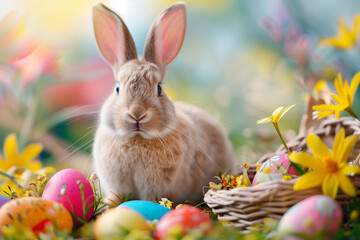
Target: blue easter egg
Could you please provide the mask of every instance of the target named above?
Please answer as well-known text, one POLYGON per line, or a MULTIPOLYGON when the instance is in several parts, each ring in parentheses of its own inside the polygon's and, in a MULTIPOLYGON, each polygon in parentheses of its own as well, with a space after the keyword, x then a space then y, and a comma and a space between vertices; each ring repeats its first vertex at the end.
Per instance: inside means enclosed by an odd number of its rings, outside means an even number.
POLYGON ((0 194, 0 207, 7 202, 11 200, 11 199, 5 196, 0 194))
POLYGON ((132 201, 128 201, 121 204, 116 208, 126 207, 132 210, 134 210, 143 215, 147 220, 151 221, 155 220, 159 220, 161 219, 163 215, 164 215, 171 210, 154 202, 153 202, 138 200, 134 200, 132 201))

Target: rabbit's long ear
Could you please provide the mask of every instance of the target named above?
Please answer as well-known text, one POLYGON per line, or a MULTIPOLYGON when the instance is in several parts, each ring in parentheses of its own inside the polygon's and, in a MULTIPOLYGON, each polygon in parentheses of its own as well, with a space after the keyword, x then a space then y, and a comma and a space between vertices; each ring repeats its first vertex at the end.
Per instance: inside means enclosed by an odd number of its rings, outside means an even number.
POLYGON ((133 59, 137 58, 137 52, 135 44, 133 39, 127 27, 120 17, 114 12, 105 6, 101 4, 97 4, 93 6, 93 20, 95 37, 97 42, 98 47, 102 55, 109 64, 116 68, 119 67, 126 62, 133 59))
POLYGON ((185 4, 181 2, 177 2, 166 9, 158 15, 148 33, 145 44, 144 51, 144 58, 148 61, 152 62, 158 65, 165 74, 167 65, 176 57, 182 45, 184 39, 186 27, 186 9, 185 4))

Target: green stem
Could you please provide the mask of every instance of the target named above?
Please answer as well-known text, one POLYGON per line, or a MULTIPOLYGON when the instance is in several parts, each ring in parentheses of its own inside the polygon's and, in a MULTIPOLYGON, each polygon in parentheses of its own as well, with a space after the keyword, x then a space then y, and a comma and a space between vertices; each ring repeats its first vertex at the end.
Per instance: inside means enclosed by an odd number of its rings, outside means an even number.
POLYGON ((11 180, 18 188, 22 189, 22 187, 16 180, 17 177, 11 175, 5 172, 0 170, 0 175, 2 175, 8 178, 10 179, 8 180, 11 180))
POLYGON ((360 120, 352 109, 350 105, 345 111, 350 115, 355 118, 360 120))
POLYGON ((291 153, 281 133, 277 123, 275 122, 273 122, 273 124, 283 144, 289 154, 291 153))

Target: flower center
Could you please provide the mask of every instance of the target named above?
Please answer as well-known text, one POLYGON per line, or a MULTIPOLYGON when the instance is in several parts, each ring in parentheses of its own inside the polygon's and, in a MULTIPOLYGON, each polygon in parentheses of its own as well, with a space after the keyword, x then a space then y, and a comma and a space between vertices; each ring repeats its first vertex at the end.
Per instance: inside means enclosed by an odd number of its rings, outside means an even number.
POLYGON ((339 171, 339 168, 337 162, 335 161, 331 158, 326 158, 325 161, 325 165, 326 171, 331 173, 335 173, 339 171))

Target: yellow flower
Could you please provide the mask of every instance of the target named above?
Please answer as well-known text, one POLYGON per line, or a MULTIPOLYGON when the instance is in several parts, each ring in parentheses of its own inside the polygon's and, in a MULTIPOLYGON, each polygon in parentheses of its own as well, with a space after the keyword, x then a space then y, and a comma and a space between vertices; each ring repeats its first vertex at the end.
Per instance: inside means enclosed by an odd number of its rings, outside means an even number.
POLYGON ((26 190, 26 191, 23 195, 23 197, 30 197, 33 192, 32 190, 26 190))
POLYGON ((343 105, 337 104, 339 105, 322 104, 320 105, 313 106, 313 110, 315 110, 313 113, 313 117, 319 119, 320 119, 324 118, 333 114, 339 119, 341 118, 340 113, 346 109, 347 108, 343 105))
POLYGON ((169 209, 171 209, 173 202, 171 201, 166 198, 161 198, 161 201, 159 201, 159 204, 169 209))
POLYGON ((256 172, 258 172, 261 166, 259 162, 257 163, 256 172))
MULTIPOLYGON (((23 195, 24 191, 24 190, 20 188, 12 181, 11 180, 1 176, 0 174, 0 194, 4 195, 8 195, 9 193, 9 197, 13 197, 10 195, 15 195, 18 197, 23 195), (11 189, 11 191, 9 190, 11 189), (10 186, 10 189, 9 188, 10 186)), ((19 177, 21 177, 22 176, 16 175, 14 176, 19 177)))
POLYGON ((42 166, 40 160, 34 160, 41 152, 43 148, 41 144, 31 144, 25 148, 23 152, 19 154, 17 146, 17 138, 15 134, 11 134, 5 139, 4 146, 4 159, 0 154, 0 170, 4 171, 8 171, 12 166, 20 167, 24 167, 34 171, 40 170, 42 166))
POLYGON ((37 178, 40 184, 43 184, 47 179, 45 174, 39 174, 38 173, 37 178))
POLYGON ((350 114, 356 117, 351 108, 354 99, 354 95, 358 86, 360 82, 360 72, 353 77, 350 87, 348 81, 346 78, 343 85, 342 75, 339 73, 337 78, 335 80, 335 85, 336 91, 338 95, 334 94, 330 94, 337 103, 337 105, 331 104, 332 105, 327 104, 323 104, 312 107, 314 111, 315 109, 314 115, 319 119, 326 117, 333 114, 339 119, 340 117, 340 113, 345 110, 349 108, 350 114))
POLYGON ((278 124, 279 120, 283 117, 285 113, 295 106, 295 104, 292 105, 285 108, 283 107, 279 107, 273 111, 272 115, 268 117, 261 119, 257 121, 257 124, 267 123, 269 122, 273 123, 273 125, 282 142, 288 153, 290 153, 290 151, 280 131, 278 124))
MULTIPOLYGON (((16 170, 16 168, 24 168, 28 169, 32 171, 37 171, 41 170, 41 162, 33 159, 40 154, 42 150, 42 145, 38 144, 32 144, 26 147, 22 153, 18 154, 17 142, 17 138, 15 134, 11 134, 4 140, 4 157, 0 155, 0 170, 6 172, 11 175, 18 177, 17 182, 22 185, 26 184, 25 183, 22 174, 26 172, 22 170, 16 170)), ((15 183, 8 179, 0 175, 0 194, 4 194, 4 190, 9 193, 8 185, 13 191, 15 191, 21 196, 24 193, 23 189, 19 188, 15 183)))
POLYGON ((350 214, 350 219, 353 220, 357 220, 359 216, 359 211, 357 210, 352 210, 350 214))
POLYGON ((353 21, 353 29, 349 29, 346 25, 344 19, 340 18, 339 21, 339 28, 336 36, 322 39, 319 40, 319 44, 326 45, 330 45, 338 48, 345 49, 349 49, 356 45, 358 35, 359 31, 360 19, 360 14, 356 15, 353 21))
POLYGON ((261 119, 256 122, 257 124, 261 124, 270 122, 275 123, 279 122, 279 120, 283 117, 285 113, 295 106, 295 104, 292 105, 285 108, 283 107, 279 107, 274 110, 271 116, 261 119))
POLYGON ((209 185, 212 190, 217 190, 217 185, 213 184, 215 183, 210 183, 209 185))
POLYGON ((345 138, 345 130, 342 128, 337 134, 334 140, 333 148, 331 152, 323 141, 317 136, 311 133, 310 133, 306 139, 307 145, 314 155, 303 152, 292 152, 289 157, 290 160, 306 168, 310 168, 311 170, 300 177, 298 181, 294 185, 294 190, 302 190, 316 187, 321 185, 323 194, 336 198, 339 186, 346 195, 355 196, 356 192, 354 185, 347 176, 360 173, 360 167, 350 166, 347 161, 354 146, 358 138, 358 135, 350 136, 345 138))

